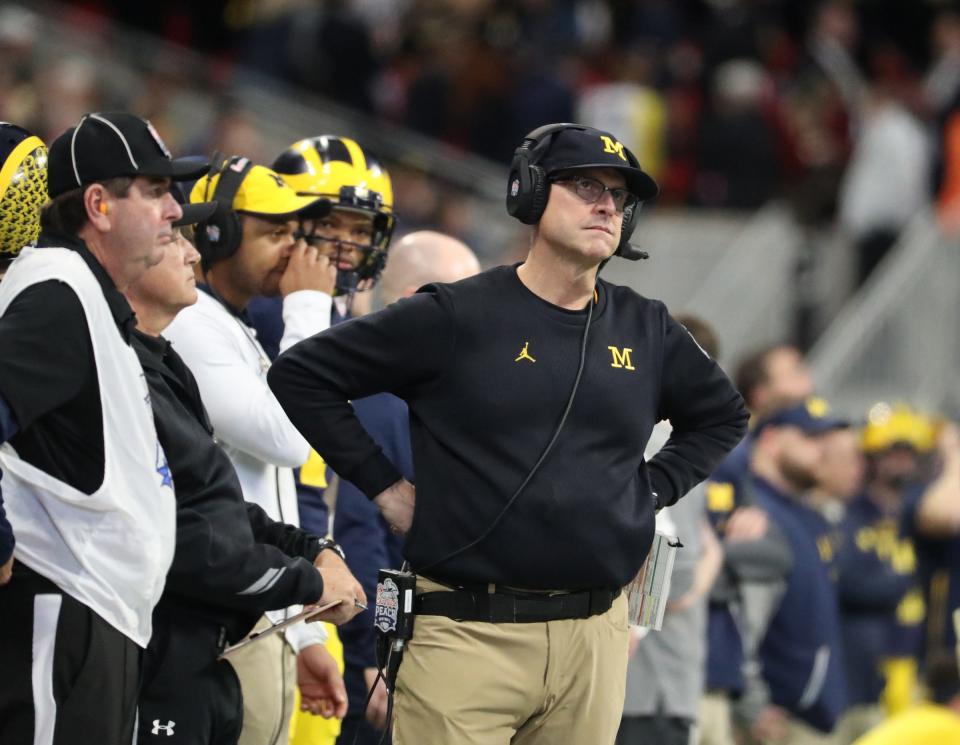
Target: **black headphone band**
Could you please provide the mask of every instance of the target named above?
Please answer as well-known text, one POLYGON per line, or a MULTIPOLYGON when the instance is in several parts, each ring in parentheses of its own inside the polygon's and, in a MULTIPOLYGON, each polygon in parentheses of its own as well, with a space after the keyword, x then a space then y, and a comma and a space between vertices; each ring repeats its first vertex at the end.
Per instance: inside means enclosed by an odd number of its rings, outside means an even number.
POLYGON ((527 165, 535 165, 536 161, 532 156, 539 147, 549 142, 550 136, 561 131, 568 129, 575 129, 583 131, 590 129, 589 127, 573 123, 554 123, 541 126, 533 130, 526 135, 517 151, 517 155, 526 157, 527 165))
POLYGON ((233 202, 242 184, 254 164, 249 159, 241 156, 224 157, 219 153, 215 153, 211 160, 212 164, 204 186, 204 201, 216 200, 217 206, 214 213, 203 223, 196 226, 197 246, 202 256, 201 263, 205 270, 218 261, 228 258, 236 251, 242 238, 242 230, 239 217, 233 207, 233 202), (211 186, 215 177, 217 182, 211 193, 211 186))
MULTIPOLYGON (((218 181, 213 193, 212 199, 217 201, 219 205, 222 205, 225 212, 233 212, 233 201, 246 176, 253 167, 253 163, 248 158, 241 156, 234 156, 225 159, 219 168, 218 181)), ((210 180, 206 186, 209 188, 210 180)))

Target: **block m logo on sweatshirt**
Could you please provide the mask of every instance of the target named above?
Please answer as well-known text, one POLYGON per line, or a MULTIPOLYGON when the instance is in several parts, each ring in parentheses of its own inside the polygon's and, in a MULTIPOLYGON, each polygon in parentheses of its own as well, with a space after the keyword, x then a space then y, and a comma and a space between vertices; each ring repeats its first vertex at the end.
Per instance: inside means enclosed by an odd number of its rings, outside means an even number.
POLYGON ((621 349, 615 346, 608 346, 612 356, 611 368, 624 369, 633 371, 635 368, 632 364, 631 353, 632 355, 632 348, 625 348, 621 349))

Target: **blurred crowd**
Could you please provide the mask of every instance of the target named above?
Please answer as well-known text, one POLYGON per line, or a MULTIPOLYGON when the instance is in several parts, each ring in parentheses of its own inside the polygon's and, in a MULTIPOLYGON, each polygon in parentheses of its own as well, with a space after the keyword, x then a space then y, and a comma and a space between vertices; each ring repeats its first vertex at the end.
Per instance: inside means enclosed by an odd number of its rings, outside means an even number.
MULTIPOLYGON (((662 187, 659 204, 750 210, 778 197, 787 199, 800 223, 815 226, 839 222, 858 247, 858 278, 865 279, 915 211, 938 200, 947 224, 957 223, 957 122, 953 119, 960 90, 960 17, 949 7, 928 4, 719 0, 629 3, 610 0, 439 1, 279 0, 165 3, 162 9, 104 0, 76 0, 64 14, 81 13, 86 26, 117 20, 213 55, 214 62, 203 74, 212 82, 227 83, 245 69, 273 77, 384 122, 399 125, 505 165, 522 134, 547 121, 582 121, 619 133, 662 187)), ((74 63, 31 69, 30 30, 14 24, 0 33, 8 64, 0 115, 29 124, 42 135, 59 131, 81 112, 118 103, 148 116, 192 105, 177 89, 189 81, 168 71, 149 70, 138 95, 117 103, 92 68, 74 63)), ((157 125, 174 144, 198 151, 257 152, 267 147, 242 102, 223 99, 197 131, 179 132, 179 115, 157 125)), ((483 218, 412 172, 409 189, 398 189, 400 214, 410 214, 414 225, 439 222, 466 240, 481 235, 483 218)))
MULTIPOLYGON (((923 5, 765 2, 470 1, 387 0, 166 3, 162 8, 91 0, 71 4, 215 54, 208 87, 247 66, 377 117, 504 163, 525 132, 546 121, 581 120, 618 133, 662 186, 661 204, 753 210, 775 196, 788 199, 798 220, 812 226, 838 219, 857 245, 859 279, 868 277, 914 214, 935 204, 946 227, 960 222, 960 14, 923 5)), ((740 361, 735 380, 754 416, 752 433, 702 490, 702 518, 720 551, 706 537, 692 558, 706 567, 673 602, 676 614, 699 603, 702 626, 686 653, 700 651, 697 711, 673 713, 665 700, 626 715, 694 718, 704 745, 846 744, 901 717, 960 709, 960 690, 951 611, 960 605, 960 435, 953 424, 899 402, 878 403, 854 422, 836 417, 815 394, 802 354, 788 345, 773 345, 740 361)), ((105 77, 104 71, 73 57, 58 61, 34 53, 43 32, 37 15, 5 12, 0 18, 0 47, 7 62, 0 74, 0 118, 18 121, 45 138, 61 133, 86 111, 126 107, 152 119, 175 151, 241 153, 262 164, 276 155, 241 101, 218 97, 213 106, 183 73, 150 69, 145 84, 105 77)), ((431 226, 474 243, 483 227, 464 202, 421 171, 390 165, 397 208, 406 229, 431 226)), ((653 635, 636 640, 638 650, 655 643, 653 635)), ((358 677, 361 698, 371 681, 358 677)))
MULTIPOLYGON (((721 545, 722 562, 707 593, 705 636, 689 645, 703 643, 704 693, 697 712, 701 743, 775 743, 841 745, 853 743, 953 743, 944 732, 958 733, 960 698, 954 618, 960 595, 960 435, 954 424, 902 402, 878 402, 854 422, 834 415, 826 401, 814 396, 811 375, 798 349, 779 343, 756 351, 739 361, 734 378, 753 413, 752 431, 705 485, 704 511, 721 545), (924 729, 944 716, 954 729, 924 729)), ((716 562, 704 548, 696 561, 706 567, 716 562)), ((697 651, 688 649, 674 655, 696 660, 697 651)), ((668 699, 661 705, 668 714, 679 705, 668 699)))

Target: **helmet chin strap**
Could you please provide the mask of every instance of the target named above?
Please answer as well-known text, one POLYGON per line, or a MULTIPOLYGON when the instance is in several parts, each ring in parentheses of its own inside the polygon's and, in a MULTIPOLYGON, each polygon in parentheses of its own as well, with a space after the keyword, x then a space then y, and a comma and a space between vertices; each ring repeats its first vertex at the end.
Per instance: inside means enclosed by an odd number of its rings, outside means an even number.
MULTIPOLYGON (((348 299, 348 310, 354 297, 360 281, 360 275, 356 268, 348 270, 342 270, 338 268, 336 275, 333 297, 346 296, 348 299)), ((334 244, 337 250, 332 260, 339 267, 343 252, 345 248, 354 248, 362 252, 369 250, 369 246, 350 241, 338 239, 322 239, 328 242, 334 244)))
POLYGON ((343 271, 338 269, 335 282, 334 293, 334 297, 346 295, 351 297, 355 294, 360 280, 358 274, 355 270, 343 271))

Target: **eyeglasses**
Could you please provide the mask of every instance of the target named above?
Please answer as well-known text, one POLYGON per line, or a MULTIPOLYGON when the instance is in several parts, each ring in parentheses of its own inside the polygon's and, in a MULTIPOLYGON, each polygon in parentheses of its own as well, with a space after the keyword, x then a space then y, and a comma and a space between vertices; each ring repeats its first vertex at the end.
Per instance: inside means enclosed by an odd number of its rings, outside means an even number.
POLYGON ((575 176, 571 175, 558 178, 553 181, 557 183, 572 184, 573 190, 584 201, 591 204, 597 203, 603 196, 605 192, 610 192, 617 213, 623 213, 625 209, 634 207, 640 199, 636 195, 624 188, 615 187, 615 188, 608 187, 599 180, 585 176, 575 176))

